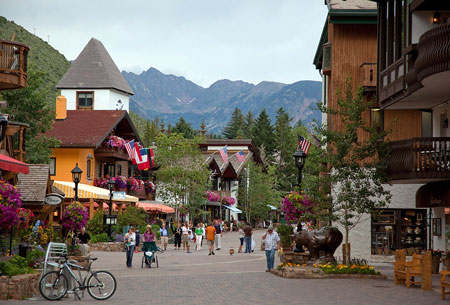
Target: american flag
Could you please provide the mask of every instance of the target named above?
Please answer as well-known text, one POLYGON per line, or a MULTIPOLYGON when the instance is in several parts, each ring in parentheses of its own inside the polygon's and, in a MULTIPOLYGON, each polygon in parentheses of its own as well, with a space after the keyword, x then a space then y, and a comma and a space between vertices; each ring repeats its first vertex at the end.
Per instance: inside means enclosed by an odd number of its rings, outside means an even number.
POLYGON ((245 160, 245 156, 242 150, 238 152, 235 155, 239 162, 244 162, 245 160))
POLYGON ((134 160, 133 156, 134 158, 134 152, 133 154, 134 146, 134 140, 130 140, 132 141, 127 142, 125 145, 126 150, 129 156, 129 157, 133 162, 135 164, 134 160))
POLYGON ((299 148, 307 155, 309 151, 311 144, 311 142, 299 135, 298 136, 298 148, 299 148))
POLYGON ((228 146, 225 146, 219 150, 219 152, 221 156, 224 163, 227 163, 228 162, 227 147, 228 146))

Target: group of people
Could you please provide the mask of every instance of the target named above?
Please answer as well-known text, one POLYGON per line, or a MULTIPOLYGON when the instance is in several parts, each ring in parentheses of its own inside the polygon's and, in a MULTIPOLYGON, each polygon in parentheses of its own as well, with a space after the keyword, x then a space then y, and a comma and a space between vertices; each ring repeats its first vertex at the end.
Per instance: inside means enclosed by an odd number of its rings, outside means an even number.
MULTIPOLYGON (((195 228, 192 223, 184 222, 182 226, 179 221, 176 226, 171 228, 173 233, 175 250, 181 250, 181 244, 187 253, 192 253, 190 250, 192 242, 195 242, 196 250, 200 251, 202 247, 203 241, 206 237, 208 248, 208 255, 215 255, 214 249, 220 251, 222 240, 223 228, 221 224, 218 220, 214 220, 214 222, 210 223, 206 226, 200 221, 195 228)), ((262 238, 265 244, 265 251, 267 263, 267 272, 274 268, 275 250, 280 248, 280 239, 277 233, 273 231, 273 226, 270 225, 262 238)), ((242 253, 243 247, 245 243, 245 253, 249 253, 253 252, 252 240, 253 230, 248 223, 244 226, 239 226, 238 233, 240 244, 238 253, 242 253)), ((132 260, 136 245, 136 232, 134 228, 130 228, 124 238, 126 246, 126 264, 128 268, 132 268, 132 260)), ((161 245, 164 250, 167 250, 169 236, 169 232, 164 222, 160 229, 161 245)), ((156 242, 156 236, 149 224, 146 229, 143 235, 143 242, 156 242)))

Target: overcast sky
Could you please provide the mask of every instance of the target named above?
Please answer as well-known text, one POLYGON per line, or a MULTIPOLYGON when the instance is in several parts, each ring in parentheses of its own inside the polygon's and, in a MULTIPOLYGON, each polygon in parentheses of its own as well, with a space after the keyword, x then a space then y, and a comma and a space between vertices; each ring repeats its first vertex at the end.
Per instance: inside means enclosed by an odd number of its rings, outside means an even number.
POLYGON ((152 66, 163 72, 183 76, 205 87, 220 79, 242 80, 256 84, 263 80, 290 83, 302 80, 320 80, 319 74, 312 64, 313 59, 327 13, 323 0, 133 0, 126 1, 108 0, 79 0, 73 1, 51 0, 0 0, 0 14, 8 19, 13 21, 45 40, 50 36, 50 44, 71 60, 75 59, 92 36, 99 39, 105 46, 120 70, 140 73, 152 66))

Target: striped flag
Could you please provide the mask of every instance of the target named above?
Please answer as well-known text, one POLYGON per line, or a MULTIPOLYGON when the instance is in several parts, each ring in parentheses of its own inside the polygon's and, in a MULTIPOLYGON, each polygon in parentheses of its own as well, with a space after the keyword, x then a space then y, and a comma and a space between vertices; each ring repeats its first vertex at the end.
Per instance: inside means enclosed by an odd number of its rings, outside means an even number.
POLYGON ((221 156, 224 163, 227 163, 228 162, 227 147, 228 146, 225 146, 219 150, 219 152, 221 156))
POLYGON ((141 159, 139 162, 137 159, 137 165, 139 170, 144 170, 149 169, 150 166, 149 161, 148 154, 148 150, 145 148, 139 150, 140 152, 141 159))
POLYGON ((143 161, 141 156, 140 149, 137 143, 136 142, 134 143, 133 156, 132 161, 134 161, 133 164, 138 164, 143 161))
POLYGON ((244 162, 245 160, 245 156, 242 150, 238 152, 235 155, 239 162, 244 162))
POLYGON ((132 160, 133 164, 136 164, 133 157, 134 157, 134 140, 132 140, 130 141, 125 144, 125 148, 128 154, 130 159, 132 160))
POLYGON ((300 148, 306 155, 308 154, 311 144, 311 142, 299 135, 298 136, 298 149, 300 148))

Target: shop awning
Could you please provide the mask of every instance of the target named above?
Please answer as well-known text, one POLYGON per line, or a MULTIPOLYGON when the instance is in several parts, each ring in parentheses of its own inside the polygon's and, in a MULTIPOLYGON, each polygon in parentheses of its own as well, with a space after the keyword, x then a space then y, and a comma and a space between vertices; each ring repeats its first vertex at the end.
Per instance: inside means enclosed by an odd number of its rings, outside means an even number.
POLYGON ((233 212, 237 213, 239 214, 243 212, 239 209, 231 206, 224 205, 225 208, 227 208, 233 212))
POLYGON ((272 210, 277 210, 277 208, 271 205, 266 205, 272 210))
MULTIPOLYGON (((84 184, 78 183, 78 198, 83 199, 93 198, 98 199, 109 200, 110 196, 109 190, 84 184)), ((61 181, 54 181, 53 185, 66 194, 65 197, 68 198, 74 198, 74 193, 75 195, 74 188, 75 186, 73 182, 61 181)), ((113 201, 120 202, 138 202, 139 198, 132 196, 127 195, 122 199, 112 199, 113 201)))
POLYGON ((25 163, 12 158, 2 154, 0 154, 0 169, 2 170, 14 172, 19 173, 27 174, 29 173, 29 169, 28 164, 25 163))
POLYGON ((141 201, 136 203, 136 206, 143 208, 146 211, 158 212, 166 214, 174 213, 175 211, 173 208, 165 205, 161 202, 155 201, 141 201))

